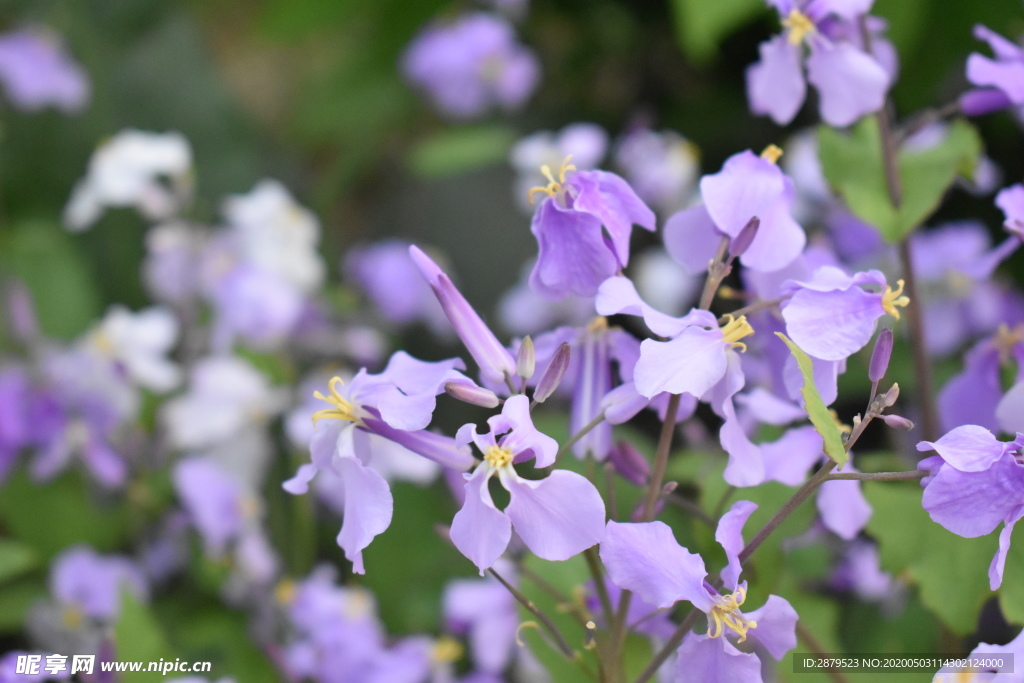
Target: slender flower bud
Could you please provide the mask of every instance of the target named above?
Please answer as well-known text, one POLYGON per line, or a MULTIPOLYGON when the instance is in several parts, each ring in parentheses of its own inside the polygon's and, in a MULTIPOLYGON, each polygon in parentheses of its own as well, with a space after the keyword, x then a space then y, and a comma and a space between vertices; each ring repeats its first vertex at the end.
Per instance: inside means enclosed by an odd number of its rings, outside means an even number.
POLYGON ((535 370, 536 360, 534 345, 530 336, 526 336, 521 342, 517 356, 516 368, 518 376, 524 379, 528 379, 533 376, 535 370))
POLYGON ((880 418, 890 427, 902 430, 909 430, 914 428, 914 423, 906 418, 898 415, 881 415, 880 418))
POLYGON ((515 374, 516 365, 507 349, 502 345, 480 317, 437 264, 416 246, 410 246, 410 255, 433 290, 454 330, 478 365, 483 376, 492 381, 501 382, 515 374))
POLYGON ((730 248, 730 257, 737 258, 743 255, 749 248, 757 235, 760 225, 760 220, 757 216, 753 216, 747 223, 731 243, 730 248))
POLYGON ((966 92, 959 98, 959 105, 962 112, 967 116, 979 116, 1006 109, 1014 104, 1003 91, 996 89, 974 89, 966 92))
POLYGON ((541 403, 551 396, 562 380, 568 368, 571 354, 570 347, 567 342, 563 342, 557 349, 547 367, 537 383, 533 398, 537 403, 541 403))
POLYGON ((879 382, 884 376, 887 370, 891 355, 893 346, 893 334, 890 328, 883 328, 877 337, 870 361, 868 373, 869 379, 873 382, 879 382))
POLYGON ((444 467, 460 471, 468 470, 477 464, 468 447, 460 446, 453 438, 425 430, 407 431, 392 428, 385 422, 372 418, 365 418, 362 423, 369 431, 386 438, 444 467))
POLYGON ((458 400, 474 405, 486 408, 494 408, 498 406, 500 402, 498 396, 493 392, 486 388, 465 382, 447 382, 444 387, 447 394, 458 400))
POLYGON ((898 384, 894 383, 890 389, 886 393, 884 397, 884 403, 885 407, 891 407, 896 403, 900 392, 898 384))
POLYGON ((610 462, 622 477, 638 486, 647 486, 650 474, 649 463, 639 451, 629 443, 625 441, 619 441, 609 454, 610 462))

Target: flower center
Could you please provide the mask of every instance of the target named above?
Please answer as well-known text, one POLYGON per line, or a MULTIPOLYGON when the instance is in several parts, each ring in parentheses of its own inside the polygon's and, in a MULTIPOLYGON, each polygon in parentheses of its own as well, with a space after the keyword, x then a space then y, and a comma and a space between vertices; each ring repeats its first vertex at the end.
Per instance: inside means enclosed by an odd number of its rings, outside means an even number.
POLYGON ((1024 343, 1024 323, 1017 325, 1012 331, 1007 324, 1001 323, 998 328, 993 341, 994 346, 998 351, 1001 364, 1006 365, 1008 364, 1013 353, 1014 347, 1019 344, 1024 343))
POLYGON ((563 185, 565 185, 567 174, 578 169, 571 163, 572 155, 568 155, 563 161, 560 167, 558 175, 558 180, 556 181, 549 166, 545 164, 541 166, 541 173, 548 179, 549 183, 545 186, 535 186, 528 191, 528 201, 532 206, 535 193, 542 193, 552 198, 556 198, 563 195, 563 185))
POLYGON ((738 341, 748 336, 754 334, 754 330, 743 314, 737 318, 729 314, 724 314, 728 321, 721 328, 724 341, 732 348, 737 348, 744 353, 747 349, 746 344, 738 341))
POLYGON ((782 25, 789 29, 788 37, 788 41, 792 46, 800 45, 808 34, 815 32, 815 26, 812 20, 805 14, 794 8, 790 11, 789 15, 782 20, 782 25))
POLYGON ((449 636, 444 636, 438 639, 431 654, 431 658, 434 662, 441 663, 448 663, 455 662, 462 658, 464 652, 464 648, 459 642, 449 636))
POLYGON ((484 460, 496 470, 512 462, 513 456, 510 449, 497 446, 490 446, 484 456, 484 460))
POLYGON ((330 396, 325 396, 318 391, 314 393, 314 397, 320 400, 324 401, 333 406, 333 408, 325 409, 316 412, 312 417, 314 424, 321 419, 338 419, 353 422, 358 422, 359 418, 355 415, 355 409, 351 403, 340 395, 336 388, 345 382, 338 376, 331 378, 329 384, 330 396))
POLYGON ((760 155, 761 158, 767 160, 775 165, 778 160, 783 154, 783 150, 775 144, 769 144, 762 152, 760 155))
POLYGON ((882 304, 884 311, 898 320, 900 319, 900 314, 897 307, 906 307, 910 302, 909 297, 903 295, 905 281, 901 279, 897 281, 897 288, 894 292, 891 287, 887 285, 882 297, 882 304))
POLYGON ((295 598, 297 593, 297 589, 294 581, 286 578, 280 581, 275 588, 274 593, 274 597, 277 602, 282 605, 290 604, 295 598))
POLYGON ((745 602, 746 594, 746 588, 741 586, 733 594, 716 596, 716 604, 712 609, 710 615, 712 622, 707 635, 712 638, 717 638, 723 635, 726 627, 732 630, 740 636, 739 643, 746 640, 748 630, 757 627, 757 623, 753 620, 744 617, 739 608, 745 602))
POLYGON ((81 627, 84 621, 83 614, 77 608, 69 607, 62 611, 61 617, 64 625, 71 629, 77 629, 81 627))

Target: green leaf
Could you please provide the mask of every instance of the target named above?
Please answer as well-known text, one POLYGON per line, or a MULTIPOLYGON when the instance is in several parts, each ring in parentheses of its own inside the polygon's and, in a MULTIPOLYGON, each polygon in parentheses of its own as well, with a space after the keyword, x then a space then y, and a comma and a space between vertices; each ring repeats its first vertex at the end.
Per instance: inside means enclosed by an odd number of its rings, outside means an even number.
POLYGON ((781 332, 774 333, 787 345, 795 358, 804 381, 801 391, 804 400, 805 408, 813 425, 823 439, 825 452, 841 469, 849 459, 846 451, 837 425, 817 390, 814 382, 812 363, 810 357, 781 332))
POLYGON ((38 565, 38 558, 31 548, 20 542, 8 539, 0 539, 0 584, 16 578, 38 565))
POLYGON ((27 614, 31 607, 38 601, 45 598, 49 592, 45 579, 41 576, 35 575, 29 576, 0 586, 0 634, 19 633, 23 631, 27 614))
POLYGON ((931 520, 921 505, 922 493, 920 487, 883 482, 865 482, 862 490, 874 509, 867 530, 878 539, 883 568, 893 573, 910 577, 919 587, 921 601, 952 630, 962 636, 976 629, 978 615, 983 604, 991 595, 988 578, 988 568, 997 546, 996 534, 978 538, 961 538, 931 520))
POLYGON ((1018 524, 1013 533, 1004 571, 1004 578, 1000 590, 999 599, 1003 614, 1009 622, 1017 624, 1024 624, 1024 524, 1018 524))
MULTIPOLYGON (((175 656, 167 641, 161 625, 148 607, 133 596, 128 590, 121 593, 120 616, 114 630, 116 654, 119 661, 156 661, 160 659, 174 660, 175 656)), ((121 679, 124 683, 154 681, 154 674, 149 672, 126 672, 121 679)))
POLYGON ((714 55, 722 39, 760 13, 764 11, 764 4, 756 0, 718 0, 711 2, 704 0, 673 0, 671 5, 676 25, 676 32, 680 45, 691 60, 698 61, 706 61, 714 55))
POLYGON ((504 160, 515 137, 513 131, 504 126, 476 126, 468 128, 444 129, 420 144, 413 150, 409 162, 414 172, 423 177, 437 177, 462 173, 484 166, 500 162, 504 160))
POLYGON ((898 153, 897 168, 901 190, 901 201, 898 207, 893 205, 887 186, 879 126, 876 117, 864 118, 846 134, 823 125, 818 130, 819 152, 824 174, 837 192, 842 195, 852 212, 874 227, 888 241, 897 242, 925 221, 938 208, 945 193, 958 176, 972 177, 982 148, 980 139, 974 128, 965 121, 956 121, 948 129, 944 142, 924 151, 903 150, 898 153))

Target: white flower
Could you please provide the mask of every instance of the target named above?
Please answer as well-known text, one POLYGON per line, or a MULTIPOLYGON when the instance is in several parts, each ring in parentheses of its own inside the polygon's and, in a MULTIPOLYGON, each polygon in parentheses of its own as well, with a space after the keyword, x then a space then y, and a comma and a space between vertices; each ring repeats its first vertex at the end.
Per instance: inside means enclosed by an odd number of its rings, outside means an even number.
POLYGON ((164 307, 156 306, 134 313, 122 306, 112 306, 102 320, 86 337, 86 346, 91 350, 123 367, 131 379, 140 386, 162 393, 172 390, 180 381, 179 368, 165 356, 174 346, 178 336, 178 324, 173 314, 164 307))

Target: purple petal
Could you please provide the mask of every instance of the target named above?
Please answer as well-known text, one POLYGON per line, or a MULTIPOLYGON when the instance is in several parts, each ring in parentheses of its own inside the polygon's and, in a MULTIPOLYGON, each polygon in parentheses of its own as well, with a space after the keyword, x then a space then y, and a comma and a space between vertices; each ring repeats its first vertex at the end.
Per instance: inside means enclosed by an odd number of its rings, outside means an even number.
POLYGON ((465 486, 465 502, 454 518, 451 526, 450 537, 456 548, 479 568, 481 576, 499 558, 506 548, 511 538, 511 522, 505 514, 495 508, 487 487, 491 471, 487 466, 481 466, 471 475, 467 475, 465 486))
POLYGON ((746 614, 747 618, 752 619, 757 623, 757 627, 748 632, 751 637, 762 645, 774 659, 780 661, 785 654, 796 647, 797 643, 796 631, 796 624, 799 618, 796 612, 787 600, 776 595, 770 595, 766 603, 759 609, 746 614))
POLYGON ((309 489, 309 484, 317 474, 318 468, 312 464, 308 463, 300 466, 293 477, 282 484, 282 488, 289 493, 296 495, 302 495, 307 493, 309 489))
POLYGON ((742 424, 737 417, 731 400, 723 402, 722 410, 724 421, 719 433, 720 443, 729 456, 729 462, 723 474, 724 479, 732 486, 741 487, 756 486, 763 482, 765 477, 765 470, 760 448, 749 439, 742 424))
POLYGON ((855 538, 866 525, 872 515, 872 508, 863 495, 859 481, 827 481, 820 487, 817 498, 817 507, 824 525, 843 539, 848 540, 855 538))
POLYGON ((570 180, 571 186, 579 191, 573 201, 573 209, 591 214, 596 217, 608 232, 615 255, 621 267, 625 267, 628 263, 630 238, 633 224, 637 224, 649 231, 655 230, 655 214, 636 194, 626 181, 617 175, 602 171, 585 171, 574 174, 570 180))
POLYGON ((767 480, 777 481, 789 486, 798 486, 804 482, 810 469, 821 457, 823 450, 822 438, 813 426, 804 426, 788 430, 781 438, 774 442, 760 444, 767 480))
POLYGON ((987 86, 996 88, 1005 94, 1016 105, 1024 104, 1024 65, 1019 58, 1012 61, 996 61, 976 53, 968 57, 966 68, 967 79, 974 85, 983 87, 987 86))
POLYGON ((999 547, 996 554, 993 559, 989 569, 990 586, 991 590, 998 590, 1002 582, 1005 564, 1011 540, 1013 529, 1015 525, 1024 515, 1024 506, 1021 506, 1011 513, 1011 514, 1005 521, 1005 525, 999 536, 999 547))
POLYGON ((601 315, 625 314, 643 317, 646 325, 656 334, 667 337, 672 337, 678 334, 690 324, 689 316, 678 318, 657 311, 642 300, 633 283, 627 277, 617 276, 608 279, 600 285, 595 302, 596 311, 601 315))
POLYGON ((335 470, 344 479, 345 493, 343 523, 336 540, 345 552, 346 558, 353 562, 353 571, 360 574, 365 573, 362 558, 362 550, 366 548, 375 536, 386 530, 391 523, 393 508, 393 498, 386 480, 373 470, 363 465, 356 457, 338 457, 335 462, 335 470))
POLYGON ((724 377, 727 367, 725 344, 721 331, 717 326, 710 330, 694 325, 682 331, 676 338, 666 342, 660 342, 648 339, 641 344, 641 355, 634 372, 634 381, 639 393, 649 398, 663 392, 675 394, 689 393, 698 397, 702 396, 724 377))
POLYGON ((991 532, 1021 504, 1024 487, 1024 467, 1017 464, 1012 455, 1006 454, 986 470, 979 472, 962 472, 949 465, 943 465, 925 487, 922 504, 933 520, 955 534, 969 538, 985 535, 991 532))
POLYGON ((795 116, 806 98, 806 84, 801 63, 801 47, 790 44, 787 37, 781 34, 759 45, 760 60, 746 68, 746 85, 751 111, 756 114, 770 116, 777 125, 787 125, 795 116))
POLYGON ((83 450, 82 456, 85 463, 96 480, 105 487, 112 488, 117 487, 124 483, 127 476, 127 466, 121 456, 100 439, 94 436, 90 436, 83 450))
POLYGON ((724 637, 715 638, 689 633, 678 650, 675 683, 762 683, 761 664, 757 656, 751 653, 742 653, 724 637))
POLYGON ((987 469, 1002 457, 1005 447, 989 430, 973 425, 963 425, 952 430, 935 442, 922 441, 917 444, 917 451, 934 450, 951 466, 963 472, 979 472, 987 469))
POLYGON ((604 535, 605 509, 603 500, 595 487, 584 477, 576 473, 557 469, 543 480, 525 480, 502 472, 502 483, 510 493, 510 502, 505 511, 516 531, 528 548, 540 558, 550 560, 565 560, 600 542, 604 535))
POLYGON ((1017 433, 1024 432, 1024 381, 1018 381, 1005 395, 999 403, 995 412, 996 418, 1002 430, 1009 433, 1017 433))
POLYGON ((874 332, 877 319, 885 314, 879 294, 874 294, 855 287, 844 290, 818 291, 810 289, 801 289, 794 294, 782 310, 787 333, 794 342, 811 356, 824 360, 838 361, 846 358, 862 348, 869 342, 874 332))
POLYGON ((673 259, 694 275, 706 272, 709 263, 715 255, 724 235, 718 229, 704 205, 699 205, 673 214, 666 220, 663 230, 663 239, 666 250, 673 259))
POLYGON ((680 546, 667 525, 661 522, 629 524, 610 521, 600 549, 600 557, 613 583, 622 589, 634 591, 643 600, 657 607, 669 607, 679 600, 687 600, 703 611, 709 612, 715 603, 703 585, 707 574, 702 558, 680 546))
POLYGON ((534 426, 530 412, 530 401, 526 395, 516 395, 506 400, 501 415, 489 418, 488 423, 493 433, 497 434, 511 430, 510 434, 502 440, 502 446, 511 450, 516 456, 515 462, 520 462, 528 458, 519 458, 520 454, 531 453, 536 459, 536 467, 546 467, 553 464, 558 450, 558 444, 554 439, 542 433, 534 426))
POLYGON ((700 190, 708 212, 720 230, 732 237, 736 237, 753 216, 758 216, 762 222, 754 242, 765 238, 765 233, 771 239, 771 228, 765 225, 765 217, 785 193, 785 176, 777 165, 747 150, 729 157, 719 173, 704 176, 700 183, 700 190))
POLYGON ((739 581, 739 576, 742 570, 740 565, 739 554, 744 546, 742 530, 748 518, 758 507, 755 503, 742 500, 734 503, 726 513, 720 518, 715 535, 715 539, 725 550, 728 562, 726 567, 721 571, 721 577, 725 584, 731 591, 735 591, 739 581))
POLYGON ((401 446, 446 468, 461 471, 469 470, 476 462, 469 449, 452 438, 426 430, 408 431, 394 429, 381 421, 365 417, 364 423, 369 431, 394 442, 401 446))
POLYGON ((383 420, 396 429, 412 430, 425 429, 429 424, 436 405, 436 396, 444 392, 444 384, 450 381, 469 381, 459 370, 466 367, 459 357, 436 362, 421 361, 402 351, 394 353, 378 379, 394 384, 380 395, 376 404, 383 420))
POLYGON ((746 413, 758 421, 778 426, 801 420, 806 417, 806 413, 800 406, 778 396, 762 387, 756 387, 748 393, 737 395, 734 400, 740 406, 745 409, 746 413))
POLYGON ((651 399, 642 395, 637 391, 634 383, 630 381, 623 384, 610 391, 602 400, 601 405, 604 411, 606 420, 611 424, 622 424, 631 419, 644 408, 651 404, 651 399))
POLYGON ((849 43, 827 43, 822 40, 813 42, 811 53, 807 60, 808 80, 819 90, 821 115, 829 125, 841 127, 850 125, 866 114, 874 112, 882 107, 889 84, 889 77, 884 68, 871 56, 849 43))
POLYGON ((219 556, 226 550, 227 544, 242 530, 243 522, 241 507, 243 493, 240 483, 220 466, 212 461, 204 458, 190 458, 180 462, 175 466, 172 476, 178 495, 196 527, 201 534, 205 545, 210 553, 219 556))
POLYGON ((593 296, 602 282, 616 273, 622 267, 604 240, 601 219, 589 213, 562 208, 554 197, 544 200, 531 221, 531 231, 537 240, 539 252, 538 259, 530 276, 530 286, 532 290, 550 299, 562 299, 571 294, 582 296, 593 296))
POLYGON ((749 248, 740 256, 740 261, 749 268, 766 272, 773 272, 786 267, 799 257, 807 242, 806 233, 791 215, 794 193, 791 179, 785 178, 785 193, 779 200, 763 209, 758 215, 761 221, 757 234, 749 248))

